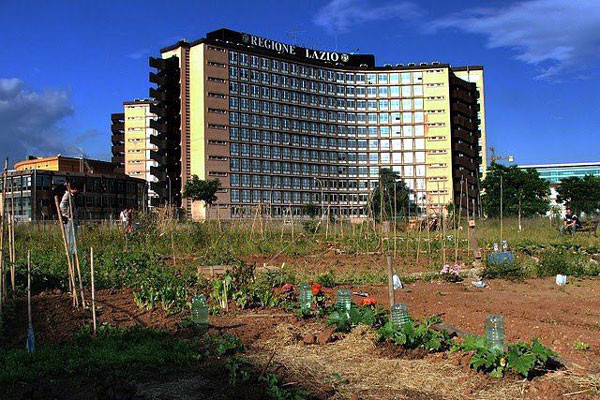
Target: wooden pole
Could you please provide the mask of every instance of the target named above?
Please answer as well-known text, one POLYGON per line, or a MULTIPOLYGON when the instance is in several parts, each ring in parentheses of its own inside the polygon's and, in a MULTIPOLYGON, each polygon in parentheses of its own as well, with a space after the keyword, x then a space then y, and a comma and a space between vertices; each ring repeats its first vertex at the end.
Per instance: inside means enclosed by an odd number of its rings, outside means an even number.
POLYGON ((31 292, 31 253, 28 249, 27 256, 27 291, 28 313, 28 326, 26 348, 29 353, 33 353, 35 350, 35 341, 32 320, 32 315, 31 292))
POLYGON ((90 265, 91 287, 91 302, 93 322, 93 334, 96 335, 97 331, 97 322, 95 302, 95 294, 94 271, 94 256, 93 247, 90 247, 90 265))
MULTIPOLYGON (((73 235, 73 244, 74 250, 75 266, 76 266, 79 283, 80 292, 82 304, 82 307, 86 308, 86 304, 84 295, 82 279, 80 266, 78 254, 77 242, 75 229, 74 222, 73 208, 72 199, 70 192, 69 191, 68 200, 69 198, 69 203, 70 217, 69 222, 70 222, 73 235)), ((70 186, 68 186, 67 190, 70 191, 70 186)))
POLYGON ((0 239, 0 314, 1 314, 6 297, 5 266, 4 239, 5 235, 6 209, 5 210, 6 202, 7 167, 8 161, 6 158, 4 165, 3 175, 2 198, 2 203, 0 206, 1 212, 0 239))
POLYGON ((78 302, 77 295, 75 289, 74 277, 73 270, 72 259, 63 223, 62 222, 62 216, 57 195, 54 198, 57 211, 58 215, 58 223, 61 233, 66 254, 68 267, 69 289, 71 291, 73 299, 73 306, 78 308, 78 302))
POLYGON ((455 243, 455 266, 458 262, 458 256, 459 240, 459 236, 460 230, 458 229, 460 225, 461 219, 462 210, 463 194, 463 179, 461 179, 460 186, 459 208, 458 221, 458 226, 456 223, 456 206, 455 204, 454 211, 454 221, 455 243))
POLYGON ((393 273, 392 258, 389 254, 387 257, 388 286, 389 304, 390 313, 395 303, 395 295, 393 279, 393 273))
POLYGON ((11 281, 12 295, 13 299, 16 298, 16 293, 15 270, 16 259, 15 242, 15 229, 14 206, 14 184, 11 180, 11 206, 10 219, 9 223, 10 229, 9 233, 10 235, 9 239, 10 255, 10 264, 11 262, 10 271, 11 281))

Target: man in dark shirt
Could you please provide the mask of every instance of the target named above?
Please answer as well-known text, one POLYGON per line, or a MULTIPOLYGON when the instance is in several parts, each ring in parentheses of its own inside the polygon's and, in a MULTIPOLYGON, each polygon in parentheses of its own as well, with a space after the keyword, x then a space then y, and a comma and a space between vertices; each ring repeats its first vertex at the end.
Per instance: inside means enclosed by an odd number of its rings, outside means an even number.
POLYGON ((575 233, 580 224, 579 218, 572 212, 571 208, 566 208, 566 214, 563 220, 563 225, 560 230, 561 235, 567 232, 571 234, 575 233))

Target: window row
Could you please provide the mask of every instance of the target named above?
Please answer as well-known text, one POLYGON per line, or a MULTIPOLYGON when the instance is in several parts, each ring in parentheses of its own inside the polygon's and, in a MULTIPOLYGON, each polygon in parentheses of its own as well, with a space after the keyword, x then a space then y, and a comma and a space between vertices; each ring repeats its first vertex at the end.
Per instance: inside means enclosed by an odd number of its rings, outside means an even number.
MULTIPOLYGON (((232 158, 230 162, 230 168, 232 172, 251 172, 269 174, 278 174, 291 175, 345 177, 346 176, 367 176, 378 177, 379 171, 379 166, 350 166, 310 164, 281 162, 275 161, 239 159, 232 158)), ((391 167, 403 177, 424 177, 426 174, 426 167, 424 163, 424 153, 392 153, 391 158, 392 164, 414 164, 412 165, 395 165, 391 167)), ((381 153, 384 154, 389 161, 390 159, 390 153, 381 153)), ((377 160, 371 163, 378 164, 377 160)))
MULTIPOLYGON (((375 125, 384 124, 391 124, 395 125, 406 124, 414 124, 425 123, 425 116, 423 112, 372 113, 360 113, 328 112, 325 118, 319 118, 320 121, 354 124, 371 124, 375 125)), ((290 130, 308 132, 318 132, 319 125, 315 122, 302 121, 256 114, 240 113, 231 111, 229 117, 229 123, 232 125, 239 125, 278 129, 290 130)), ((386 127, 387 134, 390 128, 386 127)))
POLYGON ((253 81, 256 82, 261 82, 263 86, 230 80, 229 85, 230 93, 250 94, 256 97, 260 95, 277 99, 289 100, 296 102, 302 97, 298 95, 303 93, 306 97, 305 102, 316 102, 308 99, 311 97, 324 98, 326 96, 317 96, 306 92, 326 94, 333 96, 338 96, 384 98, 398 98, 423 97, 423 85, 401 86, 360 87, 325 84, 319 84, 315 82, 300 81, 296 84, 284 85, 279 83, 275 84, 270 81, 253 81), (290 88, 295 90, 278 89, 280 86, 284 88, 290 88))
POLYGON ((356 73, 337 71, 283 61, 241 53, 234 51, 229 51, 229 64, 236 65, 249 66, 253 68, 260 68, 261 70, 308 77, 315 79, 325 80, 333 82, 340 82, 365 84, 385 84, 421 82, 423 77, 423 71, 405 72, 356 73))
POLYGON ((359 101, 319 97, 319 103, 315 102, 313 108, 252 99, 240 97, 230 96, 229 109, 236 110, 258 112, 275 115, 303 117, 313 119, 326 119, 328 114, 334 114, 336 109, 346 111, 355 109, 359 111, 364 110, 382 111, 423 110, 424 106, 424 102, 422 98, 396 100, 357 100, 359 101), (327 112, 326 108, 334 109, 327 112))

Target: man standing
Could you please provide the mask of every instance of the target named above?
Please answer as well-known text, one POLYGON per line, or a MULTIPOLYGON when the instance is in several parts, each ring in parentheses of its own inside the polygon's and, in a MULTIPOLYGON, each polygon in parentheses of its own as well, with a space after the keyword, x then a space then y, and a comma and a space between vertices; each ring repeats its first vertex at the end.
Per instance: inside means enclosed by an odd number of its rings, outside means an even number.
POLYGON ((563 225, 560 229, 560 236, 566 232, 571 233, 569 234, 574 234, 580 225, 579 219, 576 214, 573 213, 571 208, 566 208, 566 214, 563 220, 563 225))
POLYGON ((78 211, 76 201, 76 196, 78 195, 80 187, 75 183, 67 184, 67 188, 60 202, 60 210, 63 224, 65 228, 69 250, 71 254, 75 254, 76 250, 76 244, 75 239, 77 234, 78 220, 78 211))

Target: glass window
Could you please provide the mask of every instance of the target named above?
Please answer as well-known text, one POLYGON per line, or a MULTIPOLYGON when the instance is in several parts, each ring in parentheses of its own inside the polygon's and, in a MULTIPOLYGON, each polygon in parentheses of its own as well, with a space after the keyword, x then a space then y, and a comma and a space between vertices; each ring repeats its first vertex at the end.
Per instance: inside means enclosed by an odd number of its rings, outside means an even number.
POLYGON ((388 95, 388 87, 379 87, 379 91, 378 89, 379 95, 381 97, 387 97, 388 95))
POLYGON ((391 86, 390 89, 390 96, 393 97, 399 97, 400 95, 400 90, 398 86, 391 86))
POLYGON ((407 72, 405 73, 401 73, 401 83, 404 84, 410 84, 411 82, 411 73, 407 72))
MULTIPOLYGON (((395 164, 401 164, 402 162, 402 153, 398 152, 396 153, 392 153, 392 162, 395 164)), ((397 171, 396 168, 395 171, 397 171)))
POLYGON ((399 81, 399 74, 397 73, 391 73, 390 76, 390 84, 397 84, 399 81))
POLYGON ((402 97, 411 97, 411 86, 402 86, 402 97))
MULTIPOLYGON (((413 148, 413 140, 411 139, 403 139, 403 149, 406 150, 412 150, 413 148)), ((413 162, 411 161, 413 160, 409 161, 407 162, 413 162)))
POLYGON ((399 139, 395 139, 393 140, 392 141, 392 150, 401 150, 402 148, 402 141, 399 139))
POLYGON ((385 73, 380 73, 382 74, 378 74, 378 83, 381 84, 387 84, 388 82, 388 75, 385 73))
POLYGON ((414 96, 423 96, 423 86, 419 85, 415 85, 414 87, 413 85, 413 90, 414 96))

